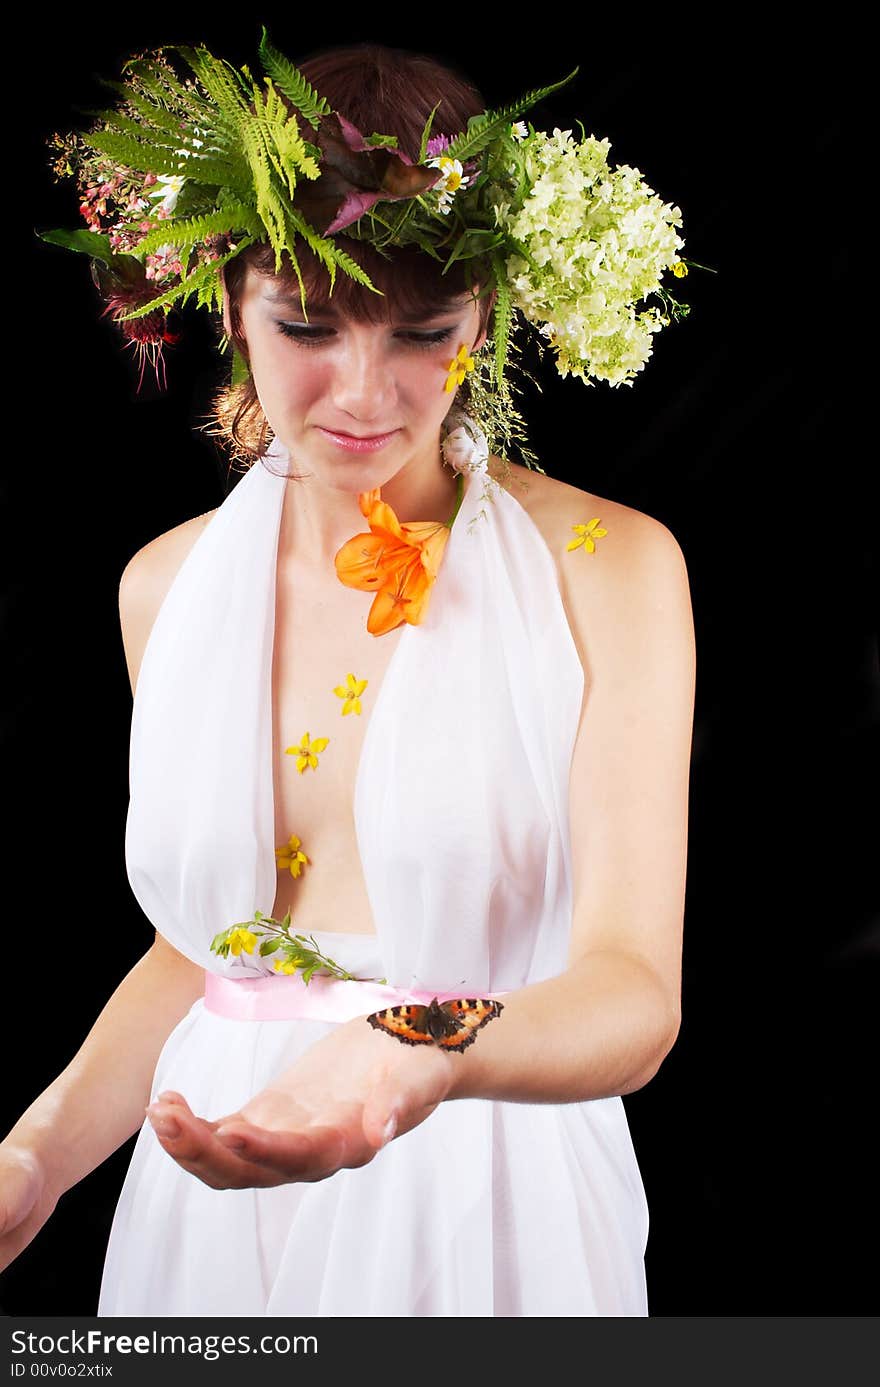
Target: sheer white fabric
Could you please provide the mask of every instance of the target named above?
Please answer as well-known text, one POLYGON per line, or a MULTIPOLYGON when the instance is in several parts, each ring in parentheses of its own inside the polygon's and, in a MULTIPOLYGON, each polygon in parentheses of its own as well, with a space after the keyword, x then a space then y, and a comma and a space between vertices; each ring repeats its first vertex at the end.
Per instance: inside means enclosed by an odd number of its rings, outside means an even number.
MULTIPOLYGON (((111 1229, 98 1315, 487 1316, 647 1316, 644 1266, 649 1212, 622 1102, 618 1097, 564 1105, 465 1100, 442 1103, 426 1122, 384 1148, 368 1165, 317 1183, 243 1190, 214 1191, 164 1153, 147 1121, 139 1134, 111 1229)), ((518 500, 478 475, 465 475, 466 491, 422 625, 405 627, 370 713, 353 796, 356 830, 376 936, 337 932, 331 919, 314 933, 334 957, 394 985, 481 993, 515 989, 565 970, 572 909, 568 784, 584 678, 545 541, 518 500)), ((165 598, 144 653, 133 709, 126 856, 131 889, 151 922, 179 951, 207 969, 238 975, 263 972, 264 964, 213 956, 209 941, 224 926, 272 910, 276 887, 271 691, 277 551, 288 455, 278 443, 236 486, 198 537, 165 598)), ((152 1090, 179 1089, 198 1114, 213 1119, 237 1108, 333 1026, 326 1021, 235 1021, 207 1012, 200 998, 169 1036, 158 1062, 152 1090)))

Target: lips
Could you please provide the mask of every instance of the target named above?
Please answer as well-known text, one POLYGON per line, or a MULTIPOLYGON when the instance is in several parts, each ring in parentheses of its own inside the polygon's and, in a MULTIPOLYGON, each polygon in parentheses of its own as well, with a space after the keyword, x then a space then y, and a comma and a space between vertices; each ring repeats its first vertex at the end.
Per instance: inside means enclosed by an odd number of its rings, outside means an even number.
POLYGON ((364 436, 345 433, 318 426, 320 431, 333 443, 339 448, 352 452, 369 452, 377 450, 385 446, 400 430, 396 429, 383 434, 364 436))
POLYGON ((333 429, 324 429, 325 432, 331 433, 344 438, 349 438, 358 441, 372 441, 389 436, 397 430, 382 431, 372 435, 355 435, 343 430, 333 429))

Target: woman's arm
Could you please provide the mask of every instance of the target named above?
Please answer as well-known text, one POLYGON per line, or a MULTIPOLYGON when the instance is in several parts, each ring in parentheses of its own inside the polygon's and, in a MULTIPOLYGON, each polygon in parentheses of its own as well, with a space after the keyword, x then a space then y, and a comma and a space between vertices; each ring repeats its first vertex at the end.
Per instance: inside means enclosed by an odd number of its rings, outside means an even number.
POLYGON ((167 1037, 204 990, 204 971, 159 937, 114 991, 76 1055, 62 1072, 21 1116, 0 1145, 0 1268, 8 1264, 38 1231, 62 1194, 87 1175, 141 1127, 157 1059, 167 1037), (38 1204, 44 1205, 43 1217, 28 1217, 38 1204))
POLYGON ((680 1024, 681 961, 687 854, 688 801, 696 668, 693 618, 685 559, 668 528, 640 512, 603 502, 602 524, 609 530, 593 554, 565 549, 572 521, 570 499, 550 516, 537 518, 559 561, 561 589, 571 630, 585 673, 585 694, 570 775, 570 816, 573 870, 573 928, 567 972, 509 995, 502 1017, 482 1029, 475 1044, 456 1057, 450 1097, 477 1096, 527 1102, 575 1101, 631 1092, 649 1082, 674 1044, 680 1024))
MULTIPOLYGON (((204 989, 204 972, 157 934, 153 945, 117 987, 76 1056, 52 1084, 35 1100, 0 1144, 0 1270, 28 1244, 53 1211, 59 1197, 104 1160, 141 1126, 157 1058, 168 1035, 204 989)), ((122 574, 119 587, 120 624, 126 662, 134 695, 143 653, 155 616, 181 563, 213 513, 209 512, 158 537, 135 554, 122 574)))

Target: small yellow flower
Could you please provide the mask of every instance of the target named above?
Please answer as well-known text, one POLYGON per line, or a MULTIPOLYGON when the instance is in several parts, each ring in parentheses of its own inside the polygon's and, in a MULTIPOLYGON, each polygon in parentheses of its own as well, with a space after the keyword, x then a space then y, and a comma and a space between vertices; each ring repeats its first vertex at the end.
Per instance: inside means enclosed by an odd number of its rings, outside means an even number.
POLYGON ((290 975, 295 973, 298 967, 302 965, 304 960, 300 958, 294 958, 285 961, 277 960, 274 964, 274 970, 280 973, 290 975))
POLYGON ((357 681, 351 672, 346 676, 346 684, 334 687, 334 693, 345 701, 341 711, 343 716, 352 713, 361 714, 360 696, 369 684, 367 680, 357 681))
POLYGON ((608 531, 604 528, 595 528, 600 525, 598 516, 585 524, 572 525, 572 529, 579 535, 577 539, 570 541, 566 547, 566 551, 571 551, 582 545, 589 552, 595 552, 595 545, 594 540, 607 535, 608 531))
POLYGON ((330 738, 320 738, 310 741, 310 733, 304 732, 300 744, 287 747, 284 754, 297 754, 297 769, 300 774, 308 767, 316 769, 318 765, 317 756, 327 747, 330 738))
POLYGON ((291 835, 287 844, 275 849, 276 861, 279 870, 285 870, 289 868, 291 875, 295 878, 301 874, 303 865, 309 863, 309 859, 300 849, 301 840, 295 835, 291 835))
POLYGON ((462 343, 455 358, 449 362, 447 369, 448 374, 444 388, 446 392, 450 392, 463 382, 466 374, 475 369, 475 362, 473 357, 469 356, 466 344, 462 343))
POLYGON ((257 935, 243 927, 236 927, 230 934, 228 938, 229 951, 236 957, 240 955, 243 950, 249 954, 253 953, 257 940, 257 935))
POLYGON ((683 262, 678 260, 672 267, 673 272, 676 277, 682 278, 688 275, 688 266, 683 262))

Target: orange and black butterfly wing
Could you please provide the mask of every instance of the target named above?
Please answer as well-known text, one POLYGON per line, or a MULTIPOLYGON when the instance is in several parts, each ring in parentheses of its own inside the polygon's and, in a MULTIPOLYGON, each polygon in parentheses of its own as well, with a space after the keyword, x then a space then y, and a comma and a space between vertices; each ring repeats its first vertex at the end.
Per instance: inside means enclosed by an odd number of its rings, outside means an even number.
POLYGON ((434 1044, 434 1039, 428 1028, 428 1007, 411 1003, 391 1007, 370 1015, 366 1019, 374 1029, 383 1030, 402 1042, 413 1045, 434 1044))
POLYGON ((500 1014, 503 1009, 503 1004, 495 1000, 479 999, 472 998, 451 1000, 440 1004, 440 1010, 446 1021, 445 1034, 437 1038, 437 1044, 442 1048, 459 1052, 474 1042, 478 1030, 500 1014))

